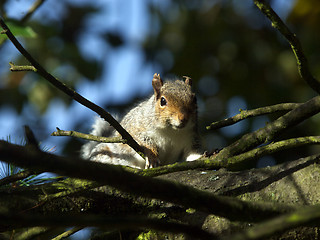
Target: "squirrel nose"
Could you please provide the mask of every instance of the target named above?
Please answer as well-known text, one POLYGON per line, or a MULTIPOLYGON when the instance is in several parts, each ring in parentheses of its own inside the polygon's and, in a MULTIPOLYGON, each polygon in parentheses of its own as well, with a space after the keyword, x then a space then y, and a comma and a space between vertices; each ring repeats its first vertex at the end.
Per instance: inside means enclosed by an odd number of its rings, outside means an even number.
POLYGON ((178 126, 179 128, 183 128, 185 126, 188 121, 188 119, 187 115, 183 113, 179 113, 178 116, 178 122, 179 120, 178 126))

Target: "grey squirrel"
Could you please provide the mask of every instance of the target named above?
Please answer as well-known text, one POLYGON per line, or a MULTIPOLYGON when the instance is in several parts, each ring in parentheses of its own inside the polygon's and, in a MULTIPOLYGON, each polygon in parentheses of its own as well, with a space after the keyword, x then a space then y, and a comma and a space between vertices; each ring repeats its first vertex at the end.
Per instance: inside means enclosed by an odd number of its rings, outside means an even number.
MULTIPOLYGON (((129 146, 121 143, 106 143, 90 142, 83 145, 81 151, 82 158, 105 163, 129 166, 142 169, 147 168, 170 164, 176 162, 180 159, 191 161, 198 159, 201 155, 197 153, 198 138, 197 127, 197 106, 195 94, 191 91, 191 78, 186 77, 185 81, 177 80, 163 82, 159 74, 154 74, 152 81, 154 93, 151 97, 140 103, 130 110, 123 118, 120 123, 144 149, 145 160, 129 146)), ((111 128, 107 122, 98 117, 94 124, 91 134, 99 136, 119 136, 119 134, 111 128)))

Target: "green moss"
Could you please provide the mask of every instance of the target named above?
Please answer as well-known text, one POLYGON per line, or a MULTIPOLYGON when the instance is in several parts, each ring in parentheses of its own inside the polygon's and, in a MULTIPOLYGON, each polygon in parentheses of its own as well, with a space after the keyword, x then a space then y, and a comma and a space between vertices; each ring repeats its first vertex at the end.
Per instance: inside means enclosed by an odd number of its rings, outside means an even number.
POLYGON ((192 214, 196 212, 196 210, 191 208, 187 208, 189 209, 186 209, 186 212, 190 214, 192 214))
POLYGON ((137 240, 174 240, 185 239, 181 236, 183 235, 174 235, 170 234, 162 233, 151 231, 147 232, 144 232, 139 235, 136 239, 137 240))
POLYGON ((157 234, 155 232, 151 231, 147 232, 146 233, 144 232, 139 235, 136 239, 137 240, 142 240, 157 239, 155 238, 157 234))
POLYGON ((298 222, 300 218, 301 217, 297 214, 291 214, 291 216, 287 218, 287 222, 292 222, 290 223, 294 222, 298 222))

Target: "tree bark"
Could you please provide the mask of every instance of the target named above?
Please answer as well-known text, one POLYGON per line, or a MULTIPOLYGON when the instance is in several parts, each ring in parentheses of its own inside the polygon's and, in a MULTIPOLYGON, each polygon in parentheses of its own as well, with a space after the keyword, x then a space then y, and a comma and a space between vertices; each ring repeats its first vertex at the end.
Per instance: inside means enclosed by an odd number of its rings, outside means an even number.
MULTIPOLYGON (((185 223, 195 225, 218 236, 222 236, 243 230, 256 224, 244 221, 231 221, 225 218, 166 202, 144 198, 122 192, 107 186, 100 186, 94 182, 69 178, 64 180, 39 186, 7 188, 1 190, 0 206, 2 214, 9 213, 22 212, 37 214, 41 216, 62 215, 72 216, 83 213, 90 214, 104 214, 113 216, 142 215, 154 214, 158 216, 163 215, 166 219, 175 220, 185 223)), ((171 173, 157 177, 158 178, 186 184, 195 188, 223 196, 234 196, 242 200, 257 202, 271 202, 289 204, 297 206, 312 205, 316 204, 320 198, 320 193, 317 189, 320 183, 320 171, 318 163, 318 156, 312 156, 298 160, 260 169, 252 169, 239 172, 231 172, 224 169, 216 170, 193 170, 171 173)), ((282 235, 282 239, 292 239, 292 234, 303 238, 298 239, 316 239, 318 228, 311 226, 307 227, 300 227, 282 235)), ((19 222, 7 225, 1 220, 1 231, 9 231, 19 226, 19 222)))

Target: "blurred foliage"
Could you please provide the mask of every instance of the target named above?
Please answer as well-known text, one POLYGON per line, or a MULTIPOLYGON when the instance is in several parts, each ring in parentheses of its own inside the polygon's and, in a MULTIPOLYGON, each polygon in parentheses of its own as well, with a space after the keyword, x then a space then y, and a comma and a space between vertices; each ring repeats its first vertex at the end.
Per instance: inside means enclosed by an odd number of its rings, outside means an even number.
MULTIPOLYGON (((237 105, 237 101, 229 101, 232 99, 243 100, 244 108, 250 109, 285 102, 302 102, 307 100, 315 94, 299 76, 294 55, 284 38, 273 28, 269 22, 257 9, 251 1, 219 1, 208 8, 209 1, 202 1, 202 4, 193 5, 194 1, 188 1, 189 5, 180 1, 175 1, 164 11, 151 6, 150 10, 161 26, 159 33, 150 36, 145 45, 148 60, 156 61, 163 66, 167 66, 169 57, 171 65, 165 71, 180 75, 190 75, 197 83, 197 90, 201 105, 200 114, 200 126, 207 125, 211 122, 230 116, 230 103, 237 105)), ((250 120, 242 125, 242 130, 237 132, 234 126, 234 134, 224 135, 225 131, 209 134, 202 130, 202 136, 205 136, 205 146, 210 149, 222 147, 246 132, 263 126, 268 121, 274 120, 278 116, 272 116, 261 122, 257 119, 250 120)), ((299 25, 293 28, 303 45, 308 58, 312 55, 310 59, 310 66, 316 77, 320 77, 316 56, 319 56, 319 39, 313 35, 313 31, 305 32, 303 18, 299 25), (312 53, 307 50, 312 49, 312 53)), ((313 134, 319 134, 319 128, 308 121, 308 124, 304 124, 285 137, 313 134)), ((290 15, 288 25, 292 26, 296 8, 302 8, 298 5, 313 5, 306 1, 297 1, 290 15)), ((314 16, 308 23, 316 27, 320 20, 316 21, 314 16)), ((281 156, 282 159, 293 158, 286 152, 287 156, 281 156)), ((294 157, 298 156, 297 152, 293 152, 294 157)), ((305 13, 306 18, 311 16, 305 13)), ((232 114, 237 114, 233 110, 232 114)))
MULTIPOLYGON (((154 1, 145 1, 148 7, 149 27, 145 39, 139 43, 145 57, 145 63, 160 67, 162 76, 170 76, 174 74, 178 76, 192 76, 199 101, 200 127, 206 149, 221 148, 246 132, 254 130, 278 116, 273 116, 249 120, 229 130, 210 133, 205 132, 205 126, 210 123, 237 113, 238 108, 250 109, 285 102, 303 102, 316 95, 299 76, 294 56, 286 41, 271 25, 250 0, 240 1, 227 0, 223 1, 196 1, 192 0, 184 1, 175 0, 162 3, 154 1)), ((106 58, 98 61, 86 57, 82 52, 79 42, 90 28, 87 21, 88 17, 99 13, 99 9, 89 2, 84 5, 74 5, 65 0, 63 17, 49 21, 33 18, 24 25, 25 29, 30 28, 37 34, 35 38, 26 38, 22 35, 25 47, 41 62, 48 71, 61 78, 70 86, 75 88, 81 80, 101 81, 101 72, 107 70, 106 58)), ((21 113, 26 104, 32 104, 42 115, 54 99, 61 98, 68 107, 71 100, 32 73, 7 73, 0 77, 0 107, 8 105, 21 113)), ((318 24, 320 20, 320 2, 316 0, 294 0, 292 9, 288 9, 288 16, 285 21, 301 41, 315 78, 320 76, 320 67, 318 63, 320 54, 318 24)), ((126 33, 118 30, 118 25, 100 34, 109 47, 110 51, 126 47, 126 33)), ((308 121, 283 137, 310 135, 317 135, 320 131, 318 121, 308 121)), ((70 140, 66 150, 74 153, 79 146, 71 144, 76 140, 70 140)), ((15 64, 27 64, 22 57, 18 55, 15 64)), ((75 119, 74 128, 81 128, 82 119, 75 119)), ((4 6, 8 1, 2 1, 0 8, 4 12, 4 6)), ((291 152, 296 157, 305 151, 291 152)), ((6 48, 9 44, 3 44, 1 48, 6 48)), ((120 20, 125 23, 129 18, 120 20)), ((279 156, 288 158, 292 156, 279 156)), ((271 1, 272 5, 277 1, 271 1)))
MULTIPOLYGON (((37 36, 35 32, 33 31, 31 27, 27 26, 25 26, 17 21, 10 20, 12 21, 7 21, 6 23, 14 35, 18 37, 30 38, 34 38, 37 36)), ((0 36, 0 45, 7 39, 6 35, 2 34, 0 36)))
MULTIPOLYGON (((24 38, 25 43, 25 47, 47 70, 58 77, 63 76, 67 84, 74 88, 79 80, 80 75, 90 80, 97 79, 101 71, 101 63, 88 59, 81 54, 81 50, 76 43, 81 34, 84 29, 84 23, 87 16, 99 10, 89 6, 76 7, 66 2, 65 7, 66 14, 60 18, 58 22, 53 21, 49 22, 44 22, 40 20, 33 20, 27 23, 22 27, 17 20, 13 20, 9 19, 9 22, 15 22, 13 32, 18 33, 17 37, 21 36, 26 38, 26 33, 32 33, 36 32, 37 38, 33 35, 31 40, 24 38)), ((52 100, 57 97, 63 99, 66 104, 70 104, 71 99, 66 97, 59 91, 51 87, 46 81, 40 80, 38 76, 32 73, 8 73, 8 76, 2 76, 0 81, 6 83, 1 89, 1 97, 3 100, 0 104, 10 104, 20 112, 26 99, 35 106, 40 113, 44 114, 52 100), (21 92, 19 88, 23 83, 23 81, 27 81, 21 92), (10 96, 14 96, 15 100, 6 102, 5 98, 9 100, 10 96)), ((13 61, 17 64, 28 64, 22 55, 13 61)))

